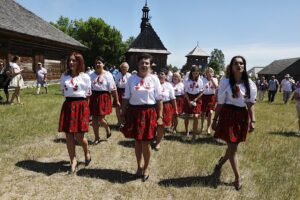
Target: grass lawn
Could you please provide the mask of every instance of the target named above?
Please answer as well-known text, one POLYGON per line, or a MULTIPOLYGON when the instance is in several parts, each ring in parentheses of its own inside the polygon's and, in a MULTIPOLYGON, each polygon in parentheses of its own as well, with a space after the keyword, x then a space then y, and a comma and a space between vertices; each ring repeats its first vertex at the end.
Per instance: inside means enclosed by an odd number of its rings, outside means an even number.
MULTIPOLYGON (((133 142, 124 138, 120 132, 113 128, 112 137, 107 141, 102 142, 96 146, 90 146, 92 161, 91 165, 86 168, 81 164, 76 175, 66 175, 69 168, 69 159, 63 134, 57 132, 60 109, 64 100, 57 84, 49 87, 49 94, 35 95, 35 89, 25 89, 21 91, 21 100, 26 104, 22 106, 0 105, 0 199, 263 199, 267 200, 272 199, 300 199, 300 137, 294 136, 298 128, 294 101, 286 105, 282 104, 281 94, 278 94, 274 103, 260 102, 256 103, 256 128, 254 132, 249 134, 246 142, 240 144, 238 154, 243 187, 238 193, 230 183, 235 179, 229 163, 224 165, 221 177, 221 183, 217 189, 211 186, 211 173, 220 156, 224 153, 226 146, 215 143, 211 136, 200 135, 194 144, 189 142, 190 138, 187 138, 180 133, 173 135, 166 135, 159 152, 152 152, 150 167, 150 179, 144 183, 131 177, 136 170, 133 142)), ((81 147, 77 146, 77 160, 84 162, 83 153, 81 147)), ((107 118, 111 125, 116 124, 115 112, 107 118)), ((92 142, 94 138, 91 127, 87 138, 92 142)), ((183 120, 180 120, 179 131, 184 132, 183 120)), ((105 131, 101 129, 100 137, 105 140, 105 131)))

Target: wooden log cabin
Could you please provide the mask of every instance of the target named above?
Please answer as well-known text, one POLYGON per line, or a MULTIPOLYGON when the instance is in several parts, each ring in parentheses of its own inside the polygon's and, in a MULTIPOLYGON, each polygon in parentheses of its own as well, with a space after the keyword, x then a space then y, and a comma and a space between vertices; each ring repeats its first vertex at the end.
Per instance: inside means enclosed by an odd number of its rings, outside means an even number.
POLYGON ((66 61, 69 54, 73 51, 82 52, 88 48, 82 44, 51 25, 13 0, 0 0, 0 59, 4 60, 7 65, 11 61, 13 56, 17 55, 21 57, 20 65, 24 70, 22 74, 25 81, 28 83, 35 80, 35 68, 38 62, 41 62, 48 71, 48 79, 53 81, 59 79, 61 74, 66 70, 66 61))

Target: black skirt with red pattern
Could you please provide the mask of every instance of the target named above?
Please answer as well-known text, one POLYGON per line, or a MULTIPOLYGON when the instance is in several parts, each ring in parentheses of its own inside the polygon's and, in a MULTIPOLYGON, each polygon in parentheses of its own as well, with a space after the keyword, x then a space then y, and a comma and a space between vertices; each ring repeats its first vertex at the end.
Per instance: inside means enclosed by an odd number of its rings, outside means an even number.
POLYGON ((133 138, 138 141, 149 141, 153 140, 155 133, 157 123, 157 119, 156 106, 154 105, 139 105, 137 106, 133 105, 129 105, 129 106, 126 113, 124 126, 121 128, 121 132, 123 133, 126 138, 133 138))
POLYGON ((221 139, 227 142, 228 143, 237 143, 246 141, 246 139, 248 131, 249 123, 249 119, 248 110, 244 107, 239 107, 232 105, 226 104, 225 103, 221 109, 219 117, 216 131, 214 137, 217 138, 221 139))
MULTIPOLYGON (((125 88, 117 88, 118 99, 119 99, 120 104, 122 104, 122 97, 123 97, 125 92, 125 88)), ((113 102, 113 107, 114 107, 118 106, 116 105, 116 101, 114 97, 113 102)))
POLYGON ((211 95, 202 95, 202 106, 201 111, 204 112, 211 112, 209 111, 215 110, 215 95, 213 94, 211 95))
MULTIPOLYGON (((185 101, 184 112, 186 114, 197 114, 201 113, 201 110, 202 100, 200 97, 196 102, 196 106, 190 106, 190 105, 187 99, 185 98, 184 97, 185 101)), ((187 93, 189 97, 189 100, 192 101, 198 96, 199 96, 199 94, 195 94, 195 95, 187 93)))
POLYGON ((176 102, 178 114, 182 114, 183 113, 183 109, 185 105, 184 95, 179 95, 181 96, 176 96, 176 102))
POLYGON ((59 127, 58 131, 60 132, 73 133, 81 133, 88 132, 89 128, 89 120, 90 114, 89 105, 87 99, 83 98, 75 98, 67 97, 62 107, 60 116, 59 127))
POLYGON ((167 127, 172 125, 173 116, 174 112, 174 109, 171 103, 171 101, 166 101, 168 102, 163 102, 163 118, 164 126, 167 127))
POLYGON ((92 94, 90 98, 90 102, 89 104, 91 115, 96 116, 104 116, 110 114, 112 111, 112 102, 110 93, 107 91, 92 91, 92 94))

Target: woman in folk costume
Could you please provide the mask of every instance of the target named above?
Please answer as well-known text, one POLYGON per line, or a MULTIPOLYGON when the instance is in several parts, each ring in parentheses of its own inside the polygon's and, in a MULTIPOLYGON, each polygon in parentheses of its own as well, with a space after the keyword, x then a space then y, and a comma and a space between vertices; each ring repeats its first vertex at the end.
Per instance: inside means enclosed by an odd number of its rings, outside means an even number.
MULTIPOLYGON (((185 92, 184 91, 184 85, 182 81, 182 79, 180 73, 177 72, 173 73, 172 84, 172 85, 174 89, 176 99, 176 103, 178 115, 182 114, 183 113, 184 101, 185 103, 184 96, 185 92)), ((173 120, 173 125, 172 123, 173 129, 173 133, 176 133, 177 131, 178 120, 173 120)))
POLYGON ((184 83, 185 95, 185 101, 184 112, 187 116, 186 117, 184 121, 185 123, 185 130, 187 135, 189 135, 188 124, 189 126, 189 117, 188 115, 192 115, 193 119, 193 133, 192 131, 193 136, 193 140, 195 140, 196 135, 198 130, 197 131, 198 123, 198 119, 201 112, 201 108, 202 100, 201 98, 203 94, 203 84, 202 80, 200 76, 200 68, 197 66, 192 66, 191 69, 188 80, 187 79, 184 83))
POLYGON ((158 78, 150 73, 150 70, 152 62, 152 56, 148 54, 142 54, 138 59, 138 74, 130 76, 125 88, 125 95, 123 96, 122 111, 121 115, 123 127, 121 129, 122 133, 128 138, 135 138, 135 152, 137 163, 137 167, 136 176, 142 177, 142 181, 146 181, 149 177, 149 165, 151 153, 151 148, 150 143, 154 137, 157 124, 158 125, 163 126, 163 118, 162 111, 163 109, 161 92, 162 88, 158 78))
MULTIPOLYGON (((128 71, 129 70, 129 66, 127 62, 123 62, 120 66, 120 72, 116 75, 115 80, 117 88, 118 98, 119 96, 120 103, 122 103, 121 99, 125 92, 125 86, 128 80, 131 75, 128 71)), ((116 110, 116 114, 118 122, 118 127, 121 123, 120 115, 121 111, 121 106, 117 106, 115 110, 116 110)), ((114 106, 116 103, 114 99, 114 101, 114 106)))
POLYGON ((162 92, 161 92, 163 104, 163 126, 159 126, 157 129, 157 136, 155 149, 157 152, 160 148, 160 143, 164 134, 164 128, 169 127, 171 127, 173 123, 175 120, 177 125, 177 120, 178 114, 176 102, 175 92, 173 87, 171 83, 167 82, 167 76, 168 70, 165 68, 161 68, 158 75, 162 88, 162 92))
POLYGON ((113 77, 111 73, 105 70, 104 71, 105 61, 102 57, 98 56, 95 60, 95 71, 90 75, 91 81, 92 94, 90 100, 89 106, 91 111, 92 119, 92 124, 95 136, 94 144, 98 144, 100 141, 99 128, 101 124, 106 130, 106 136, 108 139, 111 135, 111 131, 107 122, 105 116, 111 114, 112 110, 111 92, 116 102, 116 106, 119 107, 120 105, 118 97, 116 85, 113 77))
POLYGON ((211 120, 212 114, 215 108, 215 93, 218 86, 218 82, 217 78, 213 78, 214 72, 213 68, 207 67, 205 71, 205 77, 201 80, 203 80, 203 88, 202 105, 201 112, 202 110, 201 117, 201 129, 200 133, 202 132, 204 127, 204 122, 207 115, 207 134, 209 134, 211 133, 210 128, 211 124, 211 120))
POLYGON ((221 139, 227 142, 227 149, 225 155, 221 157, 218 163, 215 167, 215 173, 220 175, 221 169, 224 163, 229 160, 235 176, 235 180, 233 183, 237 191, 241 188, 240 178, 240 174, 237 161, 237 149, 240 142, 246 141, 248 131, 253 131, 255 122, 254 105, 257 93, 257 89, 255 83, 248 78, 246 66, 246 60, 241 56, 234 56, 230 63, 227 76, 222 79, 218 90, 218 103, 213 121, 212 127, 215 131, 214 137, 221 139))
POLYGON ((68 60, 68 71, 61 76, 60 83, 61 89, 65 98, 61 111, 60 119, 59 124, 59 132, 65 132, 66 136, 67 149, 69 154, 71 167, 70 168, 70 173, 74 173, 77 167, 77 163, 75 151, 75 138, 82 147, 84 151, 85 161, 85 165, 88 166, 91 160, 91 156, 88 149, 88 142, 84 135, 88 131, 89 127, 89 122, 90 112, 87 98, 91 95, 91 84, 90 77, 84 73, 85 69, 84 60, 80 53, 72 53, 68 60))

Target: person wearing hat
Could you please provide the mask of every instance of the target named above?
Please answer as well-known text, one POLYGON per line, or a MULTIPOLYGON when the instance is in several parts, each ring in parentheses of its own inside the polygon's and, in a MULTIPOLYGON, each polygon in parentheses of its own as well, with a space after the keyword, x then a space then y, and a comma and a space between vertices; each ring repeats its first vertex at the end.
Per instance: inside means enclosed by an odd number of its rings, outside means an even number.
POLYGON ((48 92, 48 88, 46 80, 47 80, 47 72, 46 68, 43 67, 41 62, 38 62, 37 65, 36 72, 37 86, 37 90, 36 94, 39 95, 40 93, 40 88, 43 87, 45 88, 46 95, 48 92))
POLYGON ((291 80, 290 81, 290 76, 291 75, 287 74, 283 77, 285 78, 281 81, 279 92, 281 92, 283 89, 283 99, 285 105, 288 101, 291 95, 292 91, 292 86, 293 84, 291 80))

